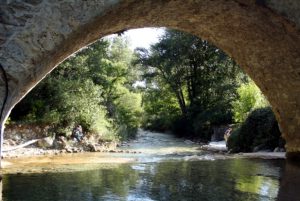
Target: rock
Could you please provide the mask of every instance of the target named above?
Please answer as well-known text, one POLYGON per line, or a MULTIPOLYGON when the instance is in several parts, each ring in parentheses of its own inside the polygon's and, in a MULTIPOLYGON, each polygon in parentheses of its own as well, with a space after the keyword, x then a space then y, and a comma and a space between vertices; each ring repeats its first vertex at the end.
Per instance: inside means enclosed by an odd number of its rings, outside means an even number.
POLYGON ((253 148, 253 152, 257 152, 263 149, 264 145, 259 145, 253 148))
POLYGON ((76 147, 73 147, 72 150, 73 153, 78 153, 80 149, 76 147))
POLYGON ((234 153, 232 149, 230 149, 230 151, 229 149, 227 153, 230 154, 234 153))
POLYGON ((16 144, 16 142, 15 141, 11 139, 8 139, 4 141, 4 145, 6 145, 15 146, 16 144))
POLYGON ((185 140, 184 143, 189 144, 194 144, 194 142, 190 140, 185 140))
POLYGON ((69 147, 65 149, 66 153, 73 153, 72 149, 69 147))
POLYGON ((96 152, 97 150, 95 145, 93 144, 88 144, 88 146, 91 152, 96 152))
POLYGON ((96 152, 97 150, 96 145, 92 143, 87 142, 83 142, 85 143, 82 143, 82 151, 96 152))
POLYGON ((276 147, 273 152, 285 152, 285 149, 284 148, 276 147))
POLYGON ((66 141, 64 140, 59 139, 55 139, 53 142, 53 148, 58 149, 65 149, 67 145, 66 141))
POLYGON ((53 143, 53 138, 51 137, 45 137, 47 138, 40 139, 37 143, 38 147, 43 148, 48 148, 52 147, 53 143))
POLYGON ((211 141, 223 141, 224 139, 224 135, 226 131, 227 131, 229 127, 227 125, 224 125, 220 126, 213 126, 213 133, 211 137, 211 141))

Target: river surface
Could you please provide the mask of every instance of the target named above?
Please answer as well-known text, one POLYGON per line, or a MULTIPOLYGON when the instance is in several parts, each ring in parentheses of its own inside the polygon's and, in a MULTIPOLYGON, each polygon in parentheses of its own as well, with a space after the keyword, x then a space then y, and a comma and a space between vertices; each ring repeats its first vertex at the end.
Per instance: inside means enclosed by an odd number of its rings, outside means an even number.
MULTIPOLYGON (((3 170, 3 201, 98 201, 102 200, 115 201, 223 201, 271 201, 275 200, 294 201, 300 200, 297 196, 297 190, 291 191, 291 185, 296 189, 300 187, 285 181, 285 177, 295 178, 300 174, 283 176, 287 168, 284 160, 270 160, 239 158, 233 158, 219 154, 212 154, 199 150, 199 145, 186 140, 176 138, 171 135, 140 131, 137 140, 131 142, 122 147, 124 151, 128 150, 137 152, 137 154, 119 153, 93 153, 69 154, 60 156, 36 157, 21 159, 13 159, 8 161, 11 165, 3 170), (287 182, 283 186, 282 182, 287 182)), ((300 169, 295 169, 293 165, 293 171, 297 173, 300 169)))

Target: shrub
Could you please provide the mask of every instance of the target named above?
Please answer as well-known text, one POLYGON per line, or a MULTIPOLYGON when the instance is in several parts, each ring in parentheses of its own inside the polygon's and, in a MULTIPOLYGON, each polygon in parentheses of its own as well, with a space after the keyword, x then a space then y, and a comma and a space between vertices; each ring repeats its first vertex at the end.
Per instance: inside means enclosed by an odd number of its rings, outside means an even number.
POLYGON ((284 144, 281 135, 278 125, 278 123, 275 117, 273 112, 269 106, 264 108, 256 109, 250 113, 244 123, 232 133, 228 140, 227 145, 229 149, 234 152, 251 152, 254 148, 258 146, 262 149, 269 149, 273 150, 276 147, 280 147, 284 144))
POLYGON ((142 121, 141 119, 143 112, 143 110, 141 106, 142 102, 142 98, 140 94, 129 91, 127 88, 119 86, 118 92, 119 90, 121 93, 118 99, 116 99, 115 104, 115 120, 117 124, 117 132, 121 138, 126 139, 134 137, 137 132, 137 130, 140 126, 142 121))
POLYGON ((246 84, 242 84, 237 90, 239 98, 233 102, 232 107, 233 105, 233 109, 234 117, 235 122, 244 122, 250 112, 254 109, 259 108, 266 107, 270 104, 268 102, 260 90, 255 84, 252 80, 250 82, 246 84))

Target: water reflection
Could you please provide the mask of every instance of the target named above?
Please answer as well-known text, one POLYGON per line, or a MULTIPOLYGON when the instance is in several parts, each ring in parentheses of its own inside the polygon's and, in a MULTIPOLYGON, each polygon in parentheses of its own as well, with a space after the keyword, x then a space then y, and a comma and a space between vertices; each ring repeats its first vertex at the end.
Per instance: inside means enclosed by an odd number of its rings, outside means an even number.
POLYGON ((122 164, 114 168, 93 170, 69 173, 26 174, 22 175, 5 175, 3 179, 4 184, 3 191, 3 201, 38 201, 42 200, 49 201, 76 201, 125 200, 136 201, 140 200, 147 201, 157 200, 188 201, 194 200, 209 201, 255 201, 276 200, 279 185, 280 171, 284 163, 283 161, 272 161, 236 159, 232 160, 200 161, 175 161, 152 163, 122 164))

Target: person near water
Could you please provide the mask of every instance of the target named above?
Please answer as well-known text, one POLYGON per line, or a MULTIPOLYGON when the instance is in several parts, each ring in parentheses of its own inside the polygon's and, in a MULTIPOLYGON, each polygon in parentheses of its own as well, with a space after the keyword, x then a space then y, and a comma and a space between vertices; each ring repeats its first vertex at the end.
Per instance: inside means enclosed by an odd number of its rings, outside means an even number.
POLYGON ((81 125, 78 125, 73 129, 71 137, 74 139, 75 139, 79 142, 82 141, 83 137, 83 133, 81 125))

